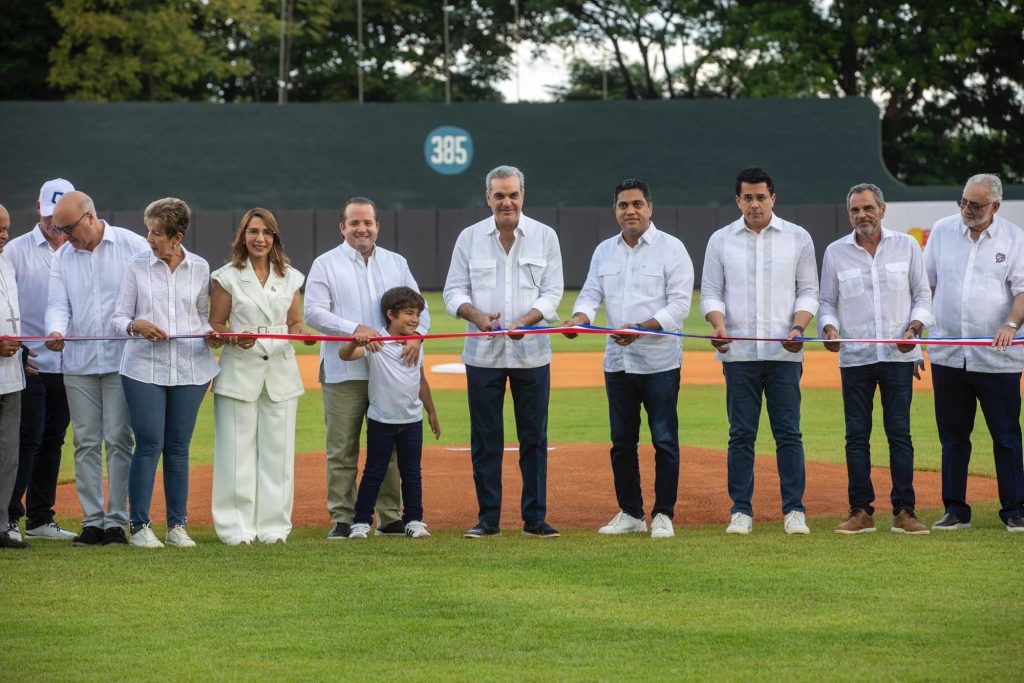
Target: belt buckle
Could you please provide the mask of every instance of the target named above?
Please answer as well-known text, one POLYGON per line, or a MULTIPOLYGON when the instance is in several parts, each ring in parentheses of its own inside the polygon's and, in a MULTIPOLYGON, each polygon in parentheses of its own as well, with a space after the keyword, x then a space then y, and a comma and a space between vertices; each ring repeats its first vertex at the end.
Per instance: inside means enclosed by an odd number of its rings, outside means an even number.
POLYGON ((269 333, 269 327, 265 326, 258 326, 256 332, 258 334, 265 334, 269 333))

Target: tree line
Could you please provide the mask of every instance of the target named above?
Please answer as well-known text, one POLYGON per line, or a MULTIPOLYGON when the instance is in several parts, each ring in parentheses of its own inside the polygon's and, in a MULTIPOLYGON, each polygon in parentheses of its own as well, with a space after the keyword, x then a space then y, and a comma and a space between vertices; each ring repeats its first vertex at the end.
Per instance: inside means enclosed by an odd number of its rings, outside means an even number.
POLYGON ((1024 182, 1024 5, 1017 0, 950 0, 942 3, 857 0, 436 0, 45 0, 0 0, 0 99, 21 100, 277 102, 280 60, 284 57, 286 99, 298 102, 357 102, 360 64, 364 102, 444 101, 447 77, 452 101, 501 101, 496 85, 515 72, 517 50, 559 48, 571 55, 567 83, 549 89, 555 100, 869 96, 879 105, 885 162, 898 178, 912 184, 957 184, 979 169, 997 171, 1009 182, 1024 182), (444 50, 446 1, 449 51, 444 50), (287 28, 281 50, 281 12, 287 28))

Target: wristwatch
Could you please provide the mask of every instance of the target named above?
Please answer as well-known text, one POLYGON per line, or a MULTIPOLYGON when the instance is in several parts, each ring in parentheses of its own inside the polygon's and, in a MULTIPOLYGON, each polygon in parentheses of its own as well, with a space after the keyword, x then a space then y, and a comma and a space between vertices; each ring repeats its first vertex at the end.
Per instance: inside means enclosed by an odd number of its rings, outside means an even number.
POLYGON ((798 325, 793 325, 791 326, 791 330, 796 330, 802 335, 803 335, 805 331, 805 327, 798 325))
POLYGON ((1019 329, 1019 325, 1018 324, 1011 321, 1006 321, 1003 325, 1009 327, 1015 330, 1019 329))

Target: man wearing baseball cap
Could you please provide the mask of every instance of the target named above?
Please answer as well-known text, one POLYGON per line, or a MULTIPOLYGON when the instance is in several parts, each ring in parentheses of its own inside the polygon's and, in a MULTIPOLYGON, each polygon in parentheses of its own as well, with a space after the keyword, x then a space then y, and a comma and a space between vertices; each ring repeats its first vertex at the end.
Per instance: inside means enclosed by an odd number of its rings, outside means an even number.
MULTIPOLYGON (((26 386, 21 396, 20 439, 18 468, 13 492, 9 501, 6 531, 11 538, 20 541, 19 519, 26 515, 25 536, 35 539, 70 540, 76 535, 61 528, 54 520, 54 507, 62 448, 70 418, 62 373, 62 355, 45 350, 42 342, 27 342, 26 346, 35 354, 33 361, 40 373, 26 375, 26 386)), ((5 250, 5 255, 13 267, 17 278, 22 333, 27 336, 45 336, 44 322, 51 260, 65 242, 65 234, 54 228, 52 216, 57 201, 66 193, 74 191, 73 185, 62 177, 43 183, 36 205, 39 221, 30 232, 10 241, 5 250)))

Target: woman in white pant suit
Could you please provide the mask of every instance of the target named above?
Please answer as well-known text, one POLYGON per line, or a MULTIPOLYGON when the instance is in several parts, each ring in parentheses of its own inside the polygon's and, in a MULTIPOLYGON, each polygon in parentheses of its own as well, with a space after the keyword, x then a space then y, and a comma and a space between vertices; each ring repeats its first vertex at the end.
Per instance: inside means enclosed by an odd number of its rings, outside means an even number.
MULTIPOLYGON (((294 444, 297 401, 304 389, 292 346, 289 341, 230 337, 220 359, 220 372, 214 384, 215 442, 212 512, 217 534, 225 544, 284 543, 290 531, 294 488, 294 444)), ((220 333, 240 332, 309 334, 301 319, 302 308, 299 291, 305 277, 288 265, 276 220, 270 211, 256 207, 244 214, 232 243, 232 261, 212 274, 210 325, 220 333)))

